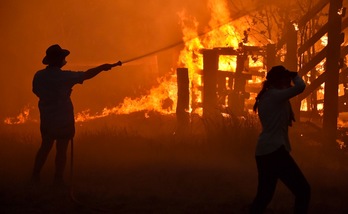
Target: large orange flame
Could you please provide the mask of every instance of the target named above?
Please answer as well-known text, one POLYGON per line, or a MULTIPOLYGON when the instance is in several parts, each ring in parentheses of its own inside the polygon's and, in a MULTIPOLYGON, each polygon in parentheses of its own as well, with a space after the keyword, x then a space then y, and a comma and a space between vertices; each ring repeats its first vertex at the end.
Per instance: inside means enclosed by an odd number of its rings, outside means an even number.
POLYGON ((151 89, 148 94, 143 96, 139 98, 133 99, 126 97, 121 104, 115 107, 108 108, 104 108, 101 113, 99 113, 92 115, 90 114, 89 109, 76 114, 75 121, 78 122, 82 122, 99 118, 105 117, 110 115, 125 114, 129 114, 134 112, 145 111, 155 111, 164 114, 170 114, 175 113, 176 97, 177 86, 176 85, 176 79, 174 75, 168 77, 164 77, 159 79, 160 85, 151 89))
MULTIPOLYGON (((199 22, 184 10, 178 13, 183 36, 184 47, 180 52, 178 59, 178 67, 184 67, 189 69, 191 103, 200 103, 202 100, 200 88, 202 85, 200 72, 203 68, 203 57, 199 50, 220 47, 231 47, 237 49, 240 42, 242 41, 241 32, 238 32, 234 26, 241 26, 245 24, 242 20, 231 20, 231 16, 227 4, 227 0, 209 0, 208 4, 211 14, 211 18, 206 29, 208 33, 199 33, 199 22)), ((113 107, 105 107, 100 113, 92 113, 87 109, 76 114, 76 122, 82 122, 112 115, 123 114, 129 114, 133 112, 144 111, 155 111, 164 114, 173 114, 175 111, 177 96, 176 75, 171 71, 168 77, 165 77, 158 80, 158 85, 150 90, 147 94, 141 97, 133 99, 126 97, 120 105, 113 107)), ((219 56, 219 70, 235 72, 236 66, 236 56, 219 56)), ((25 123, 30 117, 30 112, 29 108, 25 108, 18 116, 7 118, 3 121, 7 124, 16 124, 25 123)), ((263 76, 253 76, 251 80, 248 80, 248 85, 252 87, 258 87, 263 80, 263 76)), ((262 62, 258 61, 249 60, 249 67, 258 67, 262 68, 262 62)), ((322 99, 324 95, 324 83, 321 88, 317 92, 318 99, 322 99)), ((325 60, 316 69, 319 74, 323 73, 325 60)), ((302 100, 301 110, 305 111, 308 109, 306 100, 302 100)), ((326 46, 327 36, 322 37, 322 45, 326 46)), ((253 102, 256 95, 252 94, 247 102, 253 102)), ((319 103, 317 107, 319 111, 323 109, 323 104, 319 103)), ((256 45, 259 43, 249 40, 249 45, 256 45)), ((196 108, 195 113, 201 114, 202 109, 196 108)))
POLYGON ((4 123, 10 125, 18 124, 22 124, 30 120, 35 121, 37 121, 32 119, 31 119, 30 115, 31 107, 29 106, 25 106, 19 114, 18 116, 14 117, 8 117, 4 119, 4 123))
MULTIPOLYGON (((198 23, 196 19, 188 14, 184 10, 178 13, 183 35, 183 41, 185 41, 185 47, 180 53, 178 61, 178 67, 186 67, 189 71, 189 77, 192 84, 191 92, 197 99, 192 102, 199 102, 201 99, 200 92, 197 88, 201 85, 201 78, 197 71, 201 70, 203 66, 203 58, 200 50, 204 48, 223 47, 232 47, 237 48, 241 38, 231 22, 226 0, 211 0, 207 2, 211 12, 211 19, 209 22, 209 32, 199 36, 198 29, 198 23)), ((171 114, 175 112, 177 96, 176 75, 172 74, 168 79, 168 77, 160 79, 159 85, 151 89, 149 93, 139 98, 133 99, 126 97, 122 103, 115 107, 106 107, 99 113, 91 114, 89 109, 83 111, 76 114, 75 122, 83 122, 89 120, 105 117, 114 114, 127 114, 140 111, 156 111, 165 114, 171 114)), ((219 69, 224 70, 235 71, 235 59, 230 57, 220 57, 219 69)), ((7 124, 13 124, 24 123, 27 119, 29 115, 29 111, 20 114, 17 118, 22 118, 17 121, 10 118, 5 119, 7 124)))

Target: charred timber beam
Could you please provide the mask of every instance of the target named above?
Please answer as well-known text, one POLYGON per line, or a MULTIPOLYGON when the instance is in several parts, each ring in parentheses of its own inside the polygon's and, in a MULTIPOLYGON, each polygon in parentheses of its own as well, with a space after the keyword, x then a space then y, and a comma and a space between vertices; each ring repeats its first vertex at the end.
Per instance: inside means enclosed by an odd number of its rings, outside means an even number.
POLYGON ((202 99, 203 103, 203 117, 208 118, 213 118, 216 113, 217 107, 216 109, 217 103, 217 76, 218 64, 219 58, 216 49, 208 50, 210 49, 204 49, 203 51, 202 49, 203 59, 203 95, 202 99))
MULTIPOLYGON (((315 16, 321 10, 328 4, 330 0, 322 0, 316 4, 311 10, 298 21, 298 26, 300 29, 305 26, 305 24, 315 16)), ((286 42, 285 36, 282 36, 282 40, 281 38, 278 43, 277 48, 278 49, 283 46, 286 42)))
POLYGON ((343 0, 330 0, 329 16, 328 21, 329 25, 328 34, 327 65, 326 69, 327 77, 325 83, 324 109, 323 114, 323 129, 327 131, 327 141, 332 142, 336 140, 337 125, 338 109, 338 84, 339 80, 340 60, 340 52, 342 40, 342 35, 341 31, 342 25, 342 16, 337 12, 342 8, 343 0))
POLYGON ((320 30, 319 30, 309 39, 298 49, 298 55, 300 55, 302 54, 312 46, 325 35, 328 31, 328 23, 324 24, 320 30))
POLYGON ((298 23, 299 27, 300 28, 304 27, 307 22, 311 20, 314 16, 328 4, 329 4, 330 0, 322 0, 316 4, 309 12, 300 19, 298 23))
POLYGON ((301 68, 300 68, 299 72, 300 76, 303 76, 314 68, 319 63, 326 57, 327 53, 327 46, 324 48, 318 53, 307 63, 301 68))
POLYGON ((308 96, 313 92, 317 90, 320 86, 320 85, 324 83, 327 77, 327 72, 325 72, 319 76, 309 85, 308 84, 304 91, 304 92, 299 95, 298 96, 299 100, 303 100, 304 99, 308 96))
POLYGON ((298 64, 297 51, 297 32, 293 25, 290 23, 289 22, 287 29, 286 45, 286 49, 285 62, 284 61, 285 67, 286 67, 290 70, 296 71, 298 68, 297 69, 298 64))
POLYGON ((237 56, 236 73, 235 73, 233 93, 229 94, 228 99, 228 105, 231 110, 231 112, 235 114, 236 115, 243 115, 244 110, 245 106, 245 95, 244 97, 246 81, 245 76, 244 74, 243 76, 244 66, 248 56, 247 54, 242 54, 237 56))
POLYGON ((186 68, 177 68, 177 85, 178 89, 177 94, 178 98, 177 103, 176 114, 178 126, 178 131, 181 130, 185 130, 185 129, 189 124, 190 119, 189 118, 189 80, 188 69, 186 68))
MULTIPOLYGON (((307 86, 304 92, 299 95, 298 96, 300 100, 302 100, 304 99, 319 88, 325 81, 327 79, 328 73, 326 72, 324 72, 314 80, 311 84, 307 85, 307 86)), ((342 70, 339 75, 339 84, 346 83, 348 83, 347 80, 348 72, 348 68, 346 68, 342 70)))
MULTIPOLYGON (((322 26, 320 30, 319 30, 309 39, 298 49, 298 55, 300 55, 302 54, 308 49, 312 46, 324 36, 328 31, 328 23, 326 23, 326 24, 322 26)), ((342 23, 342 31, 346 28, 348 27, 348 18, 346 18, 342 23)))
MULTIPOLYGON (((347 97, 348 99, 347 95, 342 95, 344 96, 339 96, 338 99, 338 112, 347 112, 348 110, 348 106, 347 97)), ((309 117, 313 117, 313 112, 307 111, 302 111, 301 114, 304 115, 312 115, 309 117)), ((319 99, 318 101, 317 99, 317 104, 321 104, 325 102, 324 101, 323 99, 319 99)))
POLYGON ((239 53, 238 51, 231 47, 223 47, 219 48, 215 48, 211 50, 217 53, 215 54, 222 55, 238 55, 239 53))

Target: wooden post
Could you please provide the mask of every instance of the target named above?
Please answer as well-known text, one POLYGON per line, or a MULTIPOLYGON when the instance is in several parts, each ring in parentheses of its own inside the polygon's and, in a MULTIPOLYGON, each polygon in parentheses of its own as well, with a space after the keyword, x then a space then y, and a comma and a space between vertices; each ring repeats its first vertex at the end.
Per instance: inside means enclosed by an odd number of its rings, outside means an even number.
POLYGON ((201 52, 203 53, 203 99, 202 97, 203 105, 203 117, 211 119, 212 117, 213 119, 216 114, 217 110, 217 79, 218 63, 219 57, 217 53, 217 50, 213 49, 205 49, 201 52))
POLYGON ((295 29, 295 28, 292 23, 288 23, 287 31, 286 46, 285 66, 285 67, 290 70, 297 71, 298 67, 297 47, 297 32, 295 29))
POLYGON ((178 98, 176 111, 177 123, 177 130, 178 132, 185 131, 187 128, 190 122, 189 111, 189 80, 188 69, 186 68, 177 68, 177 80, 178 92, 177 94, 178 98))
POLYGON ((230 100, 230 98, 229 97, 229 102, 233 103, 232 112, 236 115, 241 116, 239 115, 243 115, 244 111, 245 103, 245 96, 244 98, 245 90, 246 80, 243 76, 244 64, 247 58, 246 54, 247 53, 243 52, 238 55, 237 56, 237 63, 235 76, 235 80, 233 94, 234 97, 230 100))
MULTIPOLYGON (((298 66, 297 45, 297 32, 293 23, 289 22, 288 25, 287 29, 286 46, 286 51, 285 62, 284 64, 286 68, 292 71, 298 71, 298 66)), ((301 100, 296 97, 291 100, 292 106, 295 116, 296 121, 300 121, 300 114, 301 100)))
POLYGON ((336 141, 337 124, 338 110, 338 92, 339 74, 340 66, 339 68, 340 54, 340 46, 344 39, 341 32, 342 20, 342 16, 337 12, 342 8, 342 4, 343 0, 330 0, 330 4, 328 22, 328 38, 326 68, 327 77, 325 83, 324 106, 323 124, 323 128, 327 134, 327 139, 330 143, 336 141))

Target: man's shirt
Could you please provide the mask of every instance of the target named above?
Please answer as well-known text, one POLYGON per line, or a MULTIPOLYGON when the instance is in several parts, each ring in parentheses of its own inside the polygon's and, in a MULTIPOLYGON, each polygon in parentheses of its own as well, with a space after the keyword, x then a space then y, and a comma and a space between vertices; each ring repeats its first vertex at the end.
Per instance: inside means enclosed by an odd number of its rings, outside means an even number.
POLYGON ((47 134, 52 135, 66 129, 68 130, 66 132, 74 133, 74 114, 73 105, 70 96, 72 91, 72 87, 76 84, 82 84, 84 80, 84 72, 76 72, 61 70, 60 68, 47 66, 46 68, 37 72, 34 77, 33 82, 33 91, 39 98, 39 105, 41 125, 41 131, 47 134))

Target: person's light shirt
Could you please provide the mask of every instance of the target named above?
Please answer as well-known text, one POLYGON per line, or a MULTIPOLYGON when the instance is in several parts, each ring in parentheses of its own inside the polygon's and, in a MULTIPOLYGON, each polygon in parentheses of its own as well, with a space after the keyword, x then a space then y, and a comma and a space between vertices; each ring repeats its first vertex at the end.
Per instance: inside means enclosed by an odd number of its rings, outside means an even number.
POLYGON ((303 92, 306 86, 305 82, 303 81, 301 77, 297 75, 293 79, 294 85, 290 87, 285 89, 281 89, 271 88, 264 93, 260 98, 258 105, 258 113, 262 127, 262 130, 259 136, 258 141, 256 148, 256 155, 264 155, 269 154, 275 151, 283 145, 289 152, 291 149, 288 133, 289 120, 292 112, 290 103, 289 99, 303 92))

